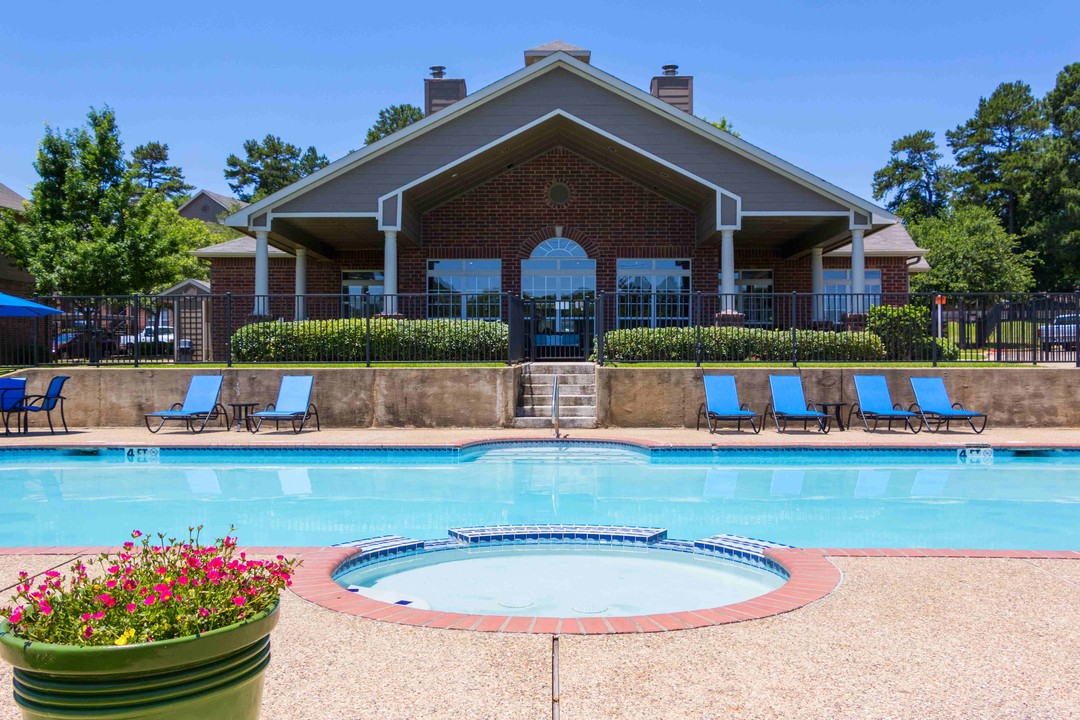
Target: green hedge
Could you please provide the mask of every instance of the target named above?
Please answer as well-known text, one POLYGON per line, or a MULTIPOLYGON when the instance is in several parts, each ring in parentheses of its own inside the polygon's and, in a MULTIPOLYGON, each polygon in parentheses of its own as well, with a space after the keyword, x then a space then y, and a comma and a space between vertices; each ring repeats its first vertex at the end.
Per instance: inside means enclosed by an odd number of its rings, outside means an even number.
MULTIPOLYGON (((702 362, 731 362, 744 361, 783 362, 792 360, 792 331, 726 327, 675 327, 671 328, 640 328, 609 331, 604 334, 604 361, 621 362, 697 362, 696 345, 700 336, 702 362)), ((798 330, 794 340, 798 349, 798 359, 805 361, 832 362, 873 362, 886 360, 885 348, 880 338, 872 333, 839 332, 798 330)))
POLYGON ((867 329, 881 338, 889 361, 905 361, 928 362, 935 359, 934 343, 937 344, 936 360, 944 362, 959 361, 960 353, 958 346, 946 338, 935 339, 931 334, 931 312, 929 307, 914 305, 897 306, 879 305, 870 308, 867 314, 867 329))
MULTIPOLYGON (((370 362, 402 361, 439 362, 497 362, 506 360, 508 351, 508 329, 506 324, 498 321, 422 320, 375 318, 370 321, 371 340, 370 345, 370 362)), ((235 360, 241 362, 367 362, 367 321, 360 319, 335 319, 288 322, 264 322, 250 324, 239 329, 232 337, 232 352, 235 360)))

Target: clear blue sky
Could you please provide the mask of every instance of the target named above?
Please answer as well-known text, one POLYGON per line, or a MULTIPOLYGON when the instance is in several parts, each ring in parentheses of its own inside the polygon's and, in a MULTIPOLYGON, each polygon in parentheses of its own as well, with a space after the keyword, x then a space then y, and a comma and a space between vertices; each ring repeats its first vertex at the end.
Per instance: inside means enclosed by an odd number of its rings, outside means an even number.
POLYGON ((0 23, 0 181, 27 196, 36 176, 31 165, 46 123, 62 129, 81 124, 89 106, 108 104, 116 109, 126 150, 151 139, 165 142, 193 185, 229 193, 222 172, 225 158, 247 139, 273 133, 297 145, 314 145, 332 160, 358 147, 381 106, 403 102, 422 104, 422 80, 431 64, 443 64, 473 92, 521 67, 523 50, 556 39, 591 49, 594 65, 644 89, 663 63, 676 63, 695 78, 695 113, 715 119, 725 114, 748 141, 864 197, 869 197, 872 172, 885 163, 891 140, 923 127, 942 133, 970 116, 979 100, 1002 81, 1025 80, 1042 96, 1065 63, 1080 61, 1080 1, 1064 2, 872 2, 685 2, 662 0, 592 3, 422 2, 96 3, 61 1, 11 3, 0 23))

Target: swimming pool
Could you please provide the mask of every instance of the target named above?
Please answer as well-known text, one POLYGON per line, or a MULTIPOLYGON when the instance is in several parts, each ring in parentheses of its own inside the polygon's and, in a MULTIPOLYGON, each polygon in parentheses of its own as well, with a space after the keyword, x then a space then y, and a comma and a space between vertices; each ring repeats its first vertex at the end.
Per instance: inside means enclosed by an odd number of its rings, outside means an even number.
POLYGON ((670 537, 694 539, 723 532, 807 547, 911 547, 1064 550, 1080 549, 1080 451, 997 452, 992 465, 960 464, 955 450, 649 450, 606 443, 549 443, 484 444, 460 450, 161 449, 159 453, 127 454, 122 450, 0 450, 0 546, 112 544, 132 528, 182 533, 190 523, 220 534, 236 524, 242 543, 264 545, 322 545, 381 535, 427 538, 444 536, 447 527, 531 523, 577 523, 666 527, 670 537))

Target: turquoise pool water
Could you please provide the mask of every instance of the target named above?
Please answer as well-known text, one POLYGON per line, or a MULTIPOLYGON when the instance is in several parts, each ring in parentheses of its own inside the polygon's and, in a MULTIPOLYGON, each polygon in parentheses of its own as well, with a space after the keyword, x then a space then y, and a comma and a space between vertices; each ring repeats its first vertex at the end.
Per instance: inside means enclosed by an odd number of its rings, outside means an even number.
POLYGON ((1080 550, 1080 452, 996 453, 992 465, 960 465, 955 451, 650 451, 606 445, 548 444, 480 447, 466 450, 267 450, 161 449, 159 458, 128 456, 119 448, 92 454, 54 450, 0 450, 0 546, 112 544, 132 528, 183 533, 189 524, 202 524, 217 534, 236 524, 243 544, 320 545, 389 534, 425 539, 444 537, 449 527, 495 524, 578 523, 667 527, 670 537, 691 540, 723 532, 812 547, 909 547, 1080 550))

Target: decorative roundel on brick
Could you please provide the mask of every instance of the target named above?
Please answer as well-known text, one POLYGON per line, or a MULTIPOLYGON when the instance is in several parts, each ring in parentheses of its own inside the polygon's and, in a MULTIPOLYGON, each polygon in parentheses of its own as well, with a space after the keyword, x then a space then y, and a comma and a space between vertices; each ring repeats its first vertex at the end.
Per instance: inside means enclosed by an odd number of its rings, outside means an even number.
POLYGON ((548 192, 548 198, 551 204, 555 206, 564 206, 570 201, 571 193, 569 186, 561 182, 556 182, 549 187, 548 192))

